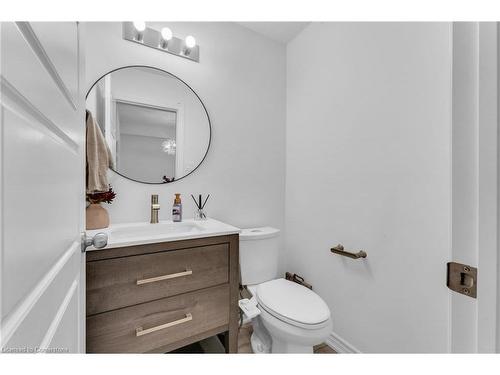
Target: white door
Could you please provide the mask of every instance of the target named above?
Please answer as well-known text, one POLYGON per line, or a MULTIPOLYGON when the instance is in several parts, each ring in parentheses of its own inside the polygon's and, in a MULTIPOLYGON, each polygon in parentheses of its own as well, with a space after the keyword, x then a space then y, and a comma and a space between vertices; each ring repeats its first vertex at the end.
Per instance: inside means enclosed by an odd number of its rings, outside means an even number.
POLYGON ((460 22, 453 25, 453 74, 452 179, 452 260, 478 268, 477 299, 451 291, 451 351, 464 353, 487 352, 498 351, 496 342, 497 310, 497 276, 498 240, 497 236, 498 224, 497 216, 498 208, 498 99, 497 88, 498 66, 497 52, 498 48, 497 23, 460 22))
POLYGON ((1 327, 0 346, 4 352, 34 352, 38 351, 65 352, 84 352, 84 294, 83 273, 84 257, 80 250, 80 233, 83 229, 84 207, 84 131, 83 59, 80 27, 76 22, 51 23, 1 22, 1 53, 1 122, 0 145, 1 179, 0 190, 1 288, 0 293, 1 327))

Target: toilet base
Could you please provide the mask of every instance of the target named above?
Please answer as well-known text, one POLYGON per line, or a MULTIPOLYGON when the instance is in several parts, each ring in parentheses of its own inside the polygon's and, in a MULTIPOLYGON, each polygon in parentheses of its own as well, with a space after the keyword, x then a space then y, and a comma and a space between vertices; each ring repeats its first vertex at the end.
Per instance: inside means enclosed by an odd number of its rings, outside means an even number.
POLYGON ((313 354, 313 347, 311 346, 305 346, 287 342, 279 340, 275 338, 274 337, 272 344, 272 353, 294 353, 313 354))
POLYGON ((263 311, 261 315, 252 320, 253 332, 250 339, 251 345, 253 352, 257 354, 274 353, 297 353, 312 354, 314 345, 324 342, 331 330, 331 322, 326 326, 319 330, 304 330, 290 326, 286 323, 280 321, 263 311))
POLYGON ((272 340, 269 334, 263 325, 261 320, 257 317, 252 320, 252 324, 253 332, 250 338, 250 341, 253 353, 258 354, 262 354, 271 353, 272 340))
POLYGON ((266 354, 271 352, 271 345, 264 342, 254 333, 251 334, 250 340, 252 351, 255 354, 266 354))
POLYGON ((263 325, 261 320, 255 317, 252 322, 254 332, 251 334, 250 341, 253 353, 257 354, 280 353, 296 353, 313 354, 313 346, 303 345, 287 342, 274 337, 273 339, 263 325))
POLYGON ((252 324, 256 324, 253 328, 258 327, 256 332, 259 337, 269 337, 271 349, 271 353, 313 353, 313 347, 324 342, 329 335, 332 329, 332 323, 330 319, 322 326, 317 329, 306 329, 293 326, 276 318, 261 307, 261 314, 252 321, 252 324))

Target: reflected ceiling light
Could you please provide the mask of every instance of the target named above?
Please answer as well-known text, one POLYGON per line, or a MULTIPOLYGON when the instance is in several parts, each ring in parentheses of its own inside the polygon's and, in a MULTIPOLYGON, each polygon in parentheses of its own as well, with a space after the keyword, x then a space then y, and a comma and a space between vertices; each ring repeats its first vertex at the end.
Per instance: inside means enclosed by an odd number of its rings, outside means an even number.
POLYGON ((133 25, 136 31, 136 34, 135 39, 138 41, 142 41, 143 39, 143 34, 146 28, 146 23, 143 21, 135 21, 134 20, 133 25))
POLYGON ((173 36, 173 34, 170 28, 166 27, 165 27, 161 29, 161 40, 162 38, 161 44, 161 48, 167 49, 168 43, 172 38, 173 36))
POLYGON ((190 35, 186 37, 184 43, 185 46, 184 51, 183 51, 185 55, 189 55, 191 51, 191 49, 195 47, 196 45, 196 39, 191 35, 190 35))
POLYGON ((169 155, 175 155, 176 151, 176 141, 173 139, 168 138, 161 143, 162 151, 168 154, 169 155))

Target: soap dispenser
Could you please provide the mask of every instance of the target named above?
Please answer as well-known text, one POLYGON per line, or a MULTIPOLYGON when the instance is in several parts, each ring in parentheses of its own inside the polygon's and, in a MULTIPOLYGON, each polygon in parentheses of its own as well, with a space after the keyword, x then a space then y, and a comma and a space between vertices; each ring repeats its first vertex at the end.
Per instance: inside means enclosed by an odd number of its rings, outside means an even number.
POLYGON ((172 220, 175 222, 181 222, 182 220, 182 205, 180 195, 182 194, 176 193, 172 210, 172 220))

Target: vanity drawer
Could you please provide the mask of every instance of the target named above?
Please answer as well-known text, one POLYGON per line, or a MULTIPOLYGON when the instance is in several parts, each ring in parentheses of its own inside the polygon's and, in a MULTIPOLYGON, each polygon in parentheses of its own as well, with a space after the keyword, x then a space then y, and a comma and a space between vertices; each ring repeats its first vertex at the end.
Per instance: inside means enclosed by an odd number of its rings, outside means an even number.
POLYGON ((118 258, 93 261, 87 262, 86 272, 87 304, 87 316, 120 308, 180 294, 229 282, 229 247, 227 243, 213 245, 118 258))
POLYGON ((87 353, 142 353, 152 351, 157 351, 162 348, 208 331, 222 332, 228 329, 229 319, 229 283, 201 290, 104 313, 88 317, 86 322, 87 330, 87 353))

